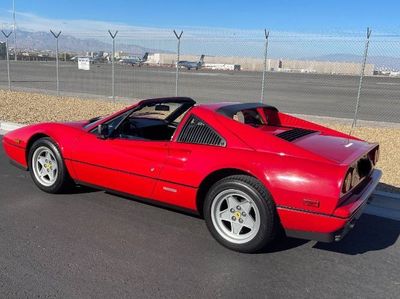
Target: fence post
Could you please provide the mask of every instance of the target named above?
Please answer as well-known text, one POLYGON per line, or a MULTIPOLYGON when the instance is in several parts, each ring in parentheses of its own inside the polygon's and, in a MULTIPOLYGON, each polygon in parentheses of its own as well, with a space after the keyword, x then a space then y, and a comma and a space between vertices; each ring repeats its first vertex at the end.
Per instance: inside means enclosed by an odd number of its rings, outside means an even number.
POLYGON ((15 0, 13 0, 13 24, 14 40, 14 61, 17 61, 17 45, 16 28, 16 23, 15 6, 15 0))
POLYGON ((114 67, 115 53, 115 38, 118 32, 118 29, 113 35, 109 29, 108 31, 111 37, 113 42, 112 49, 112 98, 114 103, 115 101, 115 71, 114 67))
POLYGON ((176 69, 176 77, 175 96, 178 96, 178 90, 179 72, 179 67, 178 63, 180 58, 180 43, 181 37, 183 33, 183 29, 178 36, 177 32, 174 29, 173 32, 176 37, 178 42, 177 43, 177 52, 176 69))
POLYGON ((61 31, 60 30, 57 34, 50 30, 50 31, 56 40, 56 80, 57 92, 57 96, 59 96, 59 58, 58 49, 59 51, 58 43, 58 39, 61 33, 61 31))
POLYGON ((264 30, 265 36, 265 43, 264 60, 263 71, 262 80, 261 97, 260 102, 263 103, 264 99, 265 83, 265 79, 267 67, 267 60, 268 46, 269 30, 268 32, 265 28, 264 30))
POLYGON ((11 90, 10 70, 9 54, 8 45, 8 39, 12 32, 11 30, 7 35, 2 29, 1 31, 6 39, 6 51, 7 67, 8 85, 8 89, 11 90))
POLYGON ((355 112, 351 128, 350 135, 357 122, 358 113, 359 107, 360 95, 361 93, 362 85, 365 69, 368 52, 370 37, 372 31, 368 26, 367 30, 365 46, 363 58, 363 61, 360 74, 360 78, 359 83, 357 97, 356 103, 355 112))

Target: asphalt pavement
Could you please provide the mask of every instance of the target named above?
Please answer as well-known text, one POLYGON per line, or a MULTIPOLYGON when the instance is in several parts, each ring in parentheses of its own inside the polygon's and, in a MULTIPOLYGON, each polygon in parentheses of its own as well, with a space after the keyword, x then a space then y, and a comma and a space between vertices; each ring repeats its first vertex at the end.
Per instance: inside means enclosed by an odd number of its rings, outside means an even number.
MULTIPOLYGON (((330 75, 298 73, 268 72, 266 77, 265 94, 265 102, 277 106, 280 110, 291 113, 348 118, 353 118, 355 108, 359 81, 359 76, 330 75)), ((180 74, 179 95, 192 97, 199 102, 235 101, 248 102, 260 101, 262 72, 232 71, 215 71, 202 69, 198 71, 181 70, 180 74)), ((115 71, 115 93, 118 99, 148 98, 170 96, 175 95, 175 69, 168 67, 136 67, 116 64, 115 71)), ((400 78, 382 77, 364 77, 360 101, 359 119, 376 121, 395 122, 399 123, 400 101, 400 78)), ((67 63, 61 62, 60 67, 60 89, 62 95, 73 95, 89 97, 111 97, 111 64, 93 64, 90 71, 78 70, 77 64, 71 62, 67 63)), ((11 68, 12 87, 18 90, 36 91, 54 93, 56 89, 56 76, 55 62, 35 62, 11 61, 11 68)), ((0 61, 0 88, 7 88, 8 84, 5 61, 0 61)))
POLYGON ((328 244, 292 239, 283 239, 260 254, 241 254, 226 249, 213 240, 202 220, 196 217, 96 190, 79 188, 69 194, 52 195, 42 192, 34 185, 28 173, 11 166, 1 147, 0 152, 0 298, 50 297, 69 298, 156 298, 267 298, 397 298, 400 293, 400 244, 398 240, 400 232, 400 221, 364 214, 355 227, 341 242, 328 244))

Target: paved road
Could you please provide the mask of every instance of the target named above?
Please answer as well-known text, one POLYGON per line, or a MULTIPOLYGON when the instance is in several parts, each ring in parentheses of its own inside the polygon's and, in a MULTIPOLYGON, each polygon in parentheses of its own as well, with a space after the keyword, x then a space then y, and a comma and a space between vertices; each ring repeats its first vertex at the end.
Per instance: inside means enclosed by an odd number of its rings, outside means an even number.
POLYGON ((282 241, 262 254, 250 255, 235 253, 220 246, 211 237, 201 219, 106 193, 87 189, 77 190, 75 194, 51 195, 39 191, 32 182, 28 174, 9 165, 2 149, 0 149, 0 298, 23 298, 27 297, 106 298, 122 297, 137 298, 161 297, 166 298, 216 298, 289 298, 397 298, 400 291, 399 267, 400 263, 400 222, 364 214, 355 229, 340 243, 326 244, 290 239, 282 241))
MULTIPOLYGON (((267 73, 266 90, 267 102, 275 105, 282 110, 293 113, 349 118, 353 117, 359 79, 357 76, 343 76, 310 74, 278 73, 267 73)), ((201 102, 208 101, 258 101, 260 97, 261 74, 256 72, 226 72, 203 70, 199 71, 181 71, 179 94, 192 97, 201 102)), ((175 71, 171 68, 162 68, 136 67, 116 65, 116 95, 123 98, 142 98, 170 96, 175 94, 175 71)), ((395 122, 400 122, 400 78, 378 77, 366 77, 361 96, 360 119, 395 122)), ((93 64, 90 71, 78 71, 76 63, 62 63, 60 67, 60 90, 66 94, 111 96, 111 66, 106 64, 93 64)), ((11 69, 12 85, 17 88, 22 88, 32 90, 55 90, 55 62, 11 62, 11 69)), ((4 61, 0 61, 0 87, 6 88, 7 84, 6 66, 4 61)))

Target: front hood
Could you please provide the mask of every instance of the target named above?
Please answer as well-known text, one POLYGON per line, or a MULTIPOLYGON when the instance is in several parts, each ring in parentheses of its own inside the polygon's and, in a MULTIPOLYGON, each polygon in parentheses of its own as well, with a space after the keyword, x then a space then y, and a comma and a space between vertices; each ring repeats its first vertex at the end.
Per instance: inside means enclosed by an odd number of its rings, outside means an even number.
POLYGON ((296 140, 292 141, 292 144, 314 153, 318 155, 332 160, 341 164, 345 164, 350 163, 371 150, 378 145, 363 141, 341 137, 325 135, 318 132, 303 137, 296 140))

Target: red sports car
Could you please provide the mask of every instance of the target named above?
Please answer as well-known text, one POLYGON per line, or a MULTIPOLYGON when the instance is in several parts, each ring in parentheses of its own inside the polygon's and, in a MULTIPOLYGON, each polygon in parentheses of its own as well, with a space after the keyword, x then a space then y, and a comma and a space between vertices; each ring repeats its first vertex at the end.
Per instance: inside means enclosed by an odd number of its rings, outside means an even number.
POLYGON ((197 213, 204 217, 208 228, 215 239, 228 248, 243 252, 256 252, 273 240, 278 230, 283 228, 288 236, 329 242, 340 240, 354 225, 381 176, 381 172, 375 168, 379 155, 379 146, 339 132, 280 112, 274 107, 258 103, 221 103, 196 105, 191 98, 177 97, 145 100, 112 115, 80 122, 35 124, 8 133, 3 139, 3 145, 12 162, 30 172, 33 180, 40 189, 50 193, 64 192, 74 184, 86 185, 163 204, 170 205, 197 213))

